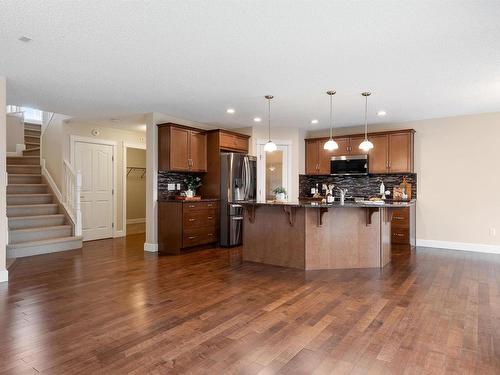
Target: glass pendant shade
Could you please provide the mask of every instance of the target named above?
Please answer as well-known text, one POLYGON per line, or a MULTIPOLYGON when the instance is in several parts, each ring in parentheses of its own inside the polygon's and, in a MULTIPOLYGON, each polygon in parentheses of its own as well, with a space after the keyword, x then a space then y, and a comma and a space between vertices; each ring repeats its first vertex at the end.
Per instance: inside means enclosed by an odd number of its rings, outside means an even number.
POLYGON ((273 152, 277 150, 277 147, 275 143, 270 140, 264 145, 264 151, 267 152, 273 152))
POLYGON ((330 139, 324 144, 323 148, 326 150, 331 151, 337 150, 339 147, 336 141, 332 139, 330 139))
POLYGON ((374 146, 372 142, 371 142, 367 139, 365 139, 359 146, 360 149, 367 152, 372 149, 374 148, 374 146))

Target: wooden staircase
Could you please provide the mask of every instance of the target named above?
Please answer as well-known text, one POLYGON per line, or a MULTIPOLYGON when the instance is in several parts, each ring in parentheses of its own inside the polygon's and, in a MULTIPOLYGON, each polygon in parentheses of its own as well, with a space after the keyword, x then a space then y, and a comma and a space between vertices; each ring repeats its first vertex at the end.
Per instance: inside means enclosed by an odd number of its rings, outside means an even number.
POLYGON ((71 222, 42 176, 40 162, 40 148, 41 126, 36 124, 25 123, 24 133, 26 149, 21 156, 7 157, 8 184, 7 189, 7 212, 9 231, 9 242, 7 246, 7 258, 14 258, 81 248, 82 244, 82 237, 73 235, 74 229, 71 222))

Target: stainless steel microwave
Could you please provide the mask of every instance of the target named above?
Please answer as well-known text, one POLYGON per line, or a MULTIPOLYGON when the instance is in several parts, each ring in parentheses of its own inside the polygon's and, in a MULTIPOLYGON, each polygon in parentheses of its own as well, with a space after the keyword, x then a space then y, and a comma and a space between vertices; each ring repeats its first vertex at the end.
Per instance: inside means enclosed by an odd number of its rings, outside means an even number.
POLYGON ((340 156, 332 157, 330 163, 330 175, 368 175, 368 155, 354 155, 352 156, 340 156))

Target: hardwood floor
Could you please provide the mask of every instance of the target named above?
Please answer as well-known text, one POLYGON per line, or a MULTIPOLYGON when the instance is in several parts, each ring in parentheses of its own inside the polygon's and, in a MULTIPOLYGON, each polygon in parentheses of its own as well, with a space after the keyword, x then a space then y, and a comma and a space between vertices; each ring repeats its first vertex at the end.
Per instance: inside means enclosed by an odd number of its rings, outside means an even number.
POLYGON ((496 255, 427 249, 419 249, 411 255, 402 251, 394 255, 392 264, 381 270, 304 271, 240 262, 239 249, 217 249, 164 258, 142 251, 143 235, 134 235, 124 239, 96 241, 85 244, 84 249, 19 259, 10 268, 10 283, 0 284, 0 374, 220 374, 227 373, 250 374, 436 374, 449 373, 500 374, 500 256, 496 255))

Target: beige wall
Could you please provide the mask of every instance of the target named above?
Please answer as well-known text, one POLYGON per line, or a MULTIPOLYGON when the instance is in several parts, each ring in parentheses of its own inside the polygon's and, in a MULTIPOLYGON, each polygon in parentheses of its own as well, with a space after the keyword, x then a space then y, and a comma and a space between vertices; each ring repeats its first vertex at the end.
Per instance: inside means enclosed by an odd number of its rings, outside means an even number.
POLYGON ((7 281, 6 258, 7 232, 6 203, 6 187, 7 183, 6 162, 6 85, 6 79, 0 76, 0 198, 1 196, 0 203, 0 282, 7 281))
MULTIPOLYGON (((146 202, 146 179, 141 170, 134 170, 127 176, 126 197, 126 219, 145 219, 146 215, 146 210, 145 206, 146 202)), ((146 149, 127 148, 127 167, 146 167, 146 149)))
MULTIPOLYGON (((500 252, 500 202, 499 196, 500 176, 500 113, 491 113, 390 124, 381 124, 370 126, 370 131, 392 130, 407 128, 415 128, 415 171, 418 175, 417 236, 420 244, 447 247, 465 248, 462 243, 486 245, 471 248, 487 251, 500 252), (496 228, 496 236, 490 235, 490 228, 496 228)), ((363 131, 361 127, 335 129, 335 134, 340 135, 363 131)), ((328 130, 308 132, 308 137, 328 135, 328 130)))
MULTIPOLYGON (((291 143, 291 190, 288 192, 289 200, 297 200, 299 192, 299 174, 304 173, 304 143, 305 131, 301 129, 278 127, 271 130, 271 137, 273 141, 286 141, 291 143)), ((268 139, 268 127, 261 125, 248 128, 238 129, 239 132, 251 135, 249 150, 250 155, 256 155, 257 151, 257 142, 262 140, 267 141, 268 139)))
POLYGON ((11 114, 6 116, 6 123, 7 131, 6 129, 7 148, 7 152, 16 152, 16 144, 24 144, 24 128, 23 117, 19 115, 15 115, 11 114))
POLYGON ((66 115, 55 114, 53 120, 42 135, 42 158, 45 159, 46 167, 60 190, 62 185, 62 160, 66 159, 70 162, 70 136, 73 135, 83 137, 107 140, 116 141, 117 145, 115 158, 117 169, 117 189, 116 193, 117 205, 117 218, 116 227, 118 232, 124 230, 123 215, 123 165, 124 143, 135 144, 145 144, 145 133, 133 132, 114 128, 81 123, 63 122, 69 119, 66 115), (91 133, 92 129, 98 129, 100 134, 94 137, 91 133))

